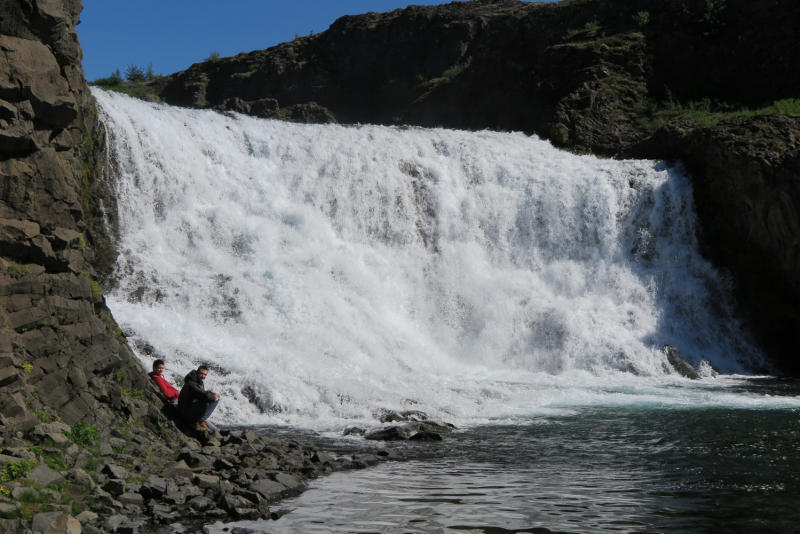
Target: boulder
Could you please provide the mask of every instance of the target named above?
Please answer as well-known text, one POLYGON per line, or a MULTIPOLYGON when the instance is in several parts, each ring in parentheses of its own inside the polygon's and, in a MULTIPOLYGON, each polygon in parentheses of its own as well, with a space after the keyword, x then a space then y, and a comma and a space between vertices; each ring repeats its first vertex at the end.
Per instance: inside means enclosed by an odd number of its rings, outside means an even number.
POLYGON ((365 439, 370 440, 390 441, 407 439, 407 435, 402 428, 396 426, 395 426, 369 433, 364 436, 365 439))
POLYGON ((233 463, 227 459, 222 458, 218 458, 213 465, 214 469, 218 471, 228 471, 234 467, 233 463))
POLYGON ((82 525, 77 519, 68 514, 60 514, 43 532, 43 534, 81 534, 82 530, 82 525))
POLYGON ((180 505, 186 503, 186 497, 185 493, 179 490, 175 489, 169 489, 162 497, 162 501, 169 504, 180 505))
POLYGON ((667 360, 674 370, 684 377, 695 380, 700 378, 699 374, 695 371, 695 369, 691 366, 683 359, 675 348, 668 345, 665 345, 664 350, 667 357, 667 360))
POLYGON ((243 497, 237 495, 229 494, 225 494, 217 503, 219 507, 231 513, 235 508, 246 508, 250 506, 250 502, 243 497))
POLYGON ((12 503, 0 502, 0 513, 4 513, 13 512, 17 510, 20 506, 20 504, 18 503, 12 503))
POLYGON ((146 499, 159 499, 167 492, 167 481, 163 478, 153 476, 149 476, 142 485, 140 489, 140 494, 146 499))
POLYGON ((442 436, 434 432, 426 431, 422 431, 424 432, 419 432, 411 436, 408 440, 415 441, 442 441, 442 436))
POLYGON ((323 464, 327 462, 331 462, 335 459, 333 457, 323 452, 318 451, 311 457, 311 461, 315 463, 323 464))
POLYGON ((127 479, 129 475, 125 468, 116 464, 106 464, 101 473, 106 474, 115 479, 127 479))
POLYGON ((283 492, 289 489, 281 483, 267 479, 262 479, 251 483, 248 487, 249 489, 260 494, 267 499, 273 499, 279 497, 282 492, 283 492))
POLYGON ((144 504, 143 495, 136 493, 123 493, 118 500, 124 505, 132 505, 137 506, 141 508, 144 504))
POLYGON ((70 432, 71 428, 70 426, 60 422, 55 422, 53 423, 41 424, 37 425, 30 431, 29 436, 36 441, 40 441, 52 434, 65 434, 70 432))
POLYGON ((402 460, 403 458, 398 454, 391 450, 385 449, 377 452, 376 455, 380 458, 384 460, 402 460))
POLYGON ((82 469, 78 468, 74 468, 67 473, 67 478, 83 486, 87 491, 91 491, 95 488, 95 484, 93 480, 89 474, 82 469))
MULTIPOLYGON (((192 468, 211 465, 211 459, 204 455, 194 452, 183 452, 178 456, 177 460, 185 462, 188 467, 192 468)), ((212 447, 204 447, 203 451, 204 450, 212 447)))
POLYGON ((52 484, 62 484, 66 482, 66 479, 59 473, 51 469, 45 465, 39 465, 32 470, 26 479, 37 484, 41 487, 46 487, 52 484))
POLYGON ((103 490, 113 495, 122 495, 125 491, 125 481, 122 479, 111 479, 102 486, 103 490))
POLYGON ((193 498, 187 502, 188 506, 194 510, 199 511, 203 511, 207 510, 212 507, 213 503, 209 498, 202 496, 198 496, 193 498))
POLYGON ((99 518, 98 514, 88 510, 86 510, 77 515, 76 519, 82 524, 94 522, 99 518))
POLYGON ((126 516, 122 515, 112 515, 107 519, 105 524, 106 529, 112 532, 117 532, 120 527, 130 525, 130 520, 126 516))
POLYGON ((209 488, 213 486, 219 482, 219 477, 214 475, 196 474, 193 479, 194 484, 195 484, 201 488, 205 489, 209 488))
POLYGON ((32 522, 31 531, 43 533, 55 520, 63 514, 60 512, 48 512, 46 513, 41 513, 34 515, 32 522))
POLYGON ((172 478, 176 476, 182 476, 191 478, 194 474, 185 461, 181 460, 176 463, 165 469, 161 474, 163 478, 172 478))
POLYGON ((279 473, 274 476, 275 481, 293 490, 297 490, 302 489, 304 485, 301 479, 293 475, 283 473, 279 473))

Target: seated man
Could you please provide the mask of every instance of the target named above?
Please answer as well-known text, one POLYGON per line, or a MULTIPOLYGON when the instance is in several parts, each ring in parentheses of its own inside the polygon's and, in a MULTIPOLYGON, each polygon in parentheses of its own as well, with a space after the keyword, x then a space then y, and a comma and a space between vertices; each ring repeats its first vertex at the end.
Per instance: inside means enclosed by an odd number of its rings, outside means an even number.
POLYGON ((153 371, 148 374, 158 387, 167 400, 175 406, 177 406, 178 401, 179 391, 174 387, 162 376, 165 369, 165 365, 163 360, 158 359, 153 362, 153 371))
POLYGON ((183 386, 180 392, 178 402, 178 411, 187 423, 196 425, 196 429, 200 431, 217 431, 216 427, 208 423, 208 419, 216 407, 219 401, 219 395, 213 391, 206 392, 203 383, 208 374, 208 367, 202 366, 186 375, 183 386))

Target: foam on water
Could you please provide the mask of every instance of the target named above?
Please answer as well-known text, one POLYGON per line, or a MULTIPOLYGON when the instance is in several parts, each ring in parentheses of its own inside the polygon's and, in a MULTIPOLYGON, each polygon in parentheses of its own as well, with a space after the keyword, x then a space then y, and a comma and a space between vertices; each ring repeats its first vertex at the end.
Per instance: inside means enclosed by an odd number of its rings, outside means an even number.
POLYGON ((213 367, 209 383, 226 398, 220 409, 228 422, 286 422, 314 426, 370 418, 380 409, 418 409, 460 424, 535 414, 584 404, 763 404, 766 400, 728 393, 721 379, 692 383, 670 373, 662 348, 675 345, 690 363, 738 374, 761 361, 733 317, 724 281, 698 254, 690 182, 681 169, 650 161, 611 161, 566 153, 537 138, 509 133, 295 124, 150 104, 93 88, 111 137, 121 224, 118 288, 107 298, 112 311, 129 332, 146 366, 159 355, 176 378, 202 362, 213 367))

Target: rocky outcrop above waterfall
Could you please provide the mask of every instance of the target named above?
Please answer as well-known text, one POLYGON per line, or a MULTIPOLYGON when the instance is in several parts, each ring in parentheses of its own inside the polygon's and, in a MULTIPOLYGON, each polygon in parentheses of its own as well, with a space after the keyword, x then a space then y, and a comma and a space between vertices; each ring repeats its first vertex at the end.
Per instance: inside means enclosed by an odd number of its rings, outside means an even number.
POLYGON ((342 17, 321 34, 299 37, 271 48, 200 63, 172 76, 159 96, 168 103, 185 106, 234 110, 245 113, 281 118, 276 110, 304 106, 325 110, 325 121, 298 116, 289 119, 325 123, 330 115, 340 122, 529 131, 579 153, 685 160, 694 174, 706 255, 733 276, 742 314, 750 319, 755 337, 783 371, 798 374, 800 367, 794 354, 800 349, 800 270, 796 269, 800 239, 796 120, 776 115, 783 108, 772 103, 799 97, 800 71, 795 67, 800 5, 792 0, 761 2, 742 0, 674 1, 565 0, 552 3, 523 2, 516 0, 481 0, 342 17))

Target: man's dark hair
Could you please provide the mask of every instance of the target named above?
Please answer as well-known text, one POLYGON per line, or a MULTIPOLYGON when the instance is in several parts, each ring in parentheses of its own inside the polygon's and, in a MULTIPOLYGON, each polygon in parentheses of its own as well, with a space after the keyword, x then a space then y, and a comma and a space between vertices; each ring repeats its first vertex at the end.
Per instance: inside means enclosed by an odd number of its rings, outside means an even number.
POLYGON ((198 367, 197 371, 201 371, 204 370, 208 372, 209 371, 208 367, 202 365, 198 367))
POLYGON ((157 366, 161 365, 165 365, 163 360, 159 359, 158 359, 154 361, 152 366, 154 370, 155 370, 157 366))

